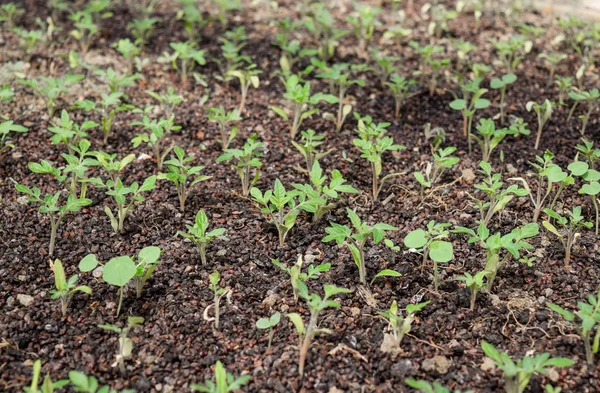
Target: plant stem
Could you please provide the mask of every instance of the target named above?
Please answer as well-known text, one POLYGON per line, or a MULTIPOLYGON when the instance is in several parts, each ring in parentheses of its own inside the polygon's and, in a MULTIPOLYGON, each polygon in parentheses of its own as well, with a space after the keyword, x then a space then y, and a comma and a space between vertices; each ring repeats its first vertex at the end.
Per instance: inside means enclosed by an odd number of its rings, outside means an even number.
POLYGON ((470 310, 473 311, 474 311, 476 301, 477 291, 476 289, 472 289, 471 292, 470 310))
POLYGON ((376 202, 378 198, 378 195, 380 191, 378 183, 378 177, 376 171, 375 164, 371 162, 372 178, 372 185, 373 201, 376 202))
POLYGON ((318 315, 318 311, 311 311, 311 316, 308 327, 304 336, 300 350, 299 371, 300 377, 303 377, 304 372, 304 368, 307 354, 312 338, 313 332, 316 328, 318 315))
POLYGON ((434 288, 437 293, 438 291, 439 283, 439 279, 437 262, 434 260, 433 259, 434 271, 434 288))
POLYGON ((217 331, 219 327, 219 323, 220 305, 220 298, 215 291, 214 304, 215 302, 215 315, 214 326, 217 331))
POLYGON ((119 299, 118 306, 116 314, 117 318, 119 316, 122 304, 123 297, 124 287, 120 287, 119 294, 119 299))
POLYGON ((538 118, 538 128, 535 145, 534 148, 536 150, 538 149, 541 137, 542 130, 543 124, 541 121, 542 120, 538 118))
POLYGON ((58 228, 60 223, 60 219, 55 219, 54 216, 50 215, 51 229, 51 235, 49 249, 49 256, 53 256, 54 255, 55 245, 57 234, 58 228))
POLYGON ((206 248, 207 244, 205 243, 200 243, 198 246, 202 265, 206 265, 207 264, 206 255, 206 248))
POLYGON ((599 215, 599 211, 598 204, 594 195, 590 195, 590 197, 592 200, 593 205, 595 210, 595 234, 598 235, 599 233, 599 219, 600 219, 599 215))

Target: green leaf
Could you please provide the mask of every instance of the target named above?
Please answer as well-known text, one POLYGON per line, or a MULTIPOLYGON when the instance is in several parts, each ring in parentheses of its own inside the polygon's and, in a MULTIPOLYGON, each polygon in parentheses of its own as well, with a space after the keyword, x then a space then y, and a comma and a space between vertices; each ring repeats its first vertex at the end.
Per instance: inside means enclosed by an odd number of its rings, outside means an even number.
POLYGON ((92 254, 88 254, 81 260, 78 266, 80 271, 84 272, 88 272, 93 270, 94 269, 95 269, 98 264, 98 263, 96 255, 92 254))
POLYGON ((448 262, 453 259, 453 248, 452 243, 445 241, 435 240, 430 244, 429 249, 429 255, 431 259, 439 263, 443 263, 448 262))
POLYGON ((407 235, 404 239, 404 243, 406 247, 410 248, 419 249, 425 246, 427 243, 429 235, 427 232, 422 229, 416 229, 407 234, 407 235))
POLYGON ((466 101, 463 99, 458 99, 453 101, 449 104, 452 109, 457 110, 464 110, 466 107, 466 101))
POLYGON ((403 276, 399 273, 393 270, 388 269, 384 269, 375 275, 371 282, 371 285, 377 278, 382 277, 399 277, 403 276))
POLYGON ((303 335, 305 332, 305 328, 304 323, 301 316, 297 313, 290 313, 286 315, 294 325, 299 335, 303 335))
POLYGON ((156 262, 159 258, 161 254, 161 250, 159 247, 155 246, 144 247, 140 252, 139 251, 138 258, 140 262, 148 263, 152 263, 156 262))
POLYGON ((128 283, 136 274, 136 266, 130 256, 113 257, 104 267, 102 276, 104 281, 112 285, 122 287, 128 283))

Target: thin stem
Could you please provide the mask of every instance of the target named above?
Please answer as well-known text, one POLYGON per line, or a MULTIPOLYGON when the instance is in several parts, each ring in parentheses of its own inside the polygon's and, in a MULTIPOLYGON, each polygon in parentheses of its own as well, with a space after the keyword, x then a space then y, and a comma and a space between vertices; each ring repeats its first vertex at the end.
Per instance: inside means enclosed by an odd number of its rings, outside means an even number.
POLYGON ((57 232, 60 220, 56 220, 51 214, 50 218, 51 228, 51 233, 49 249, 49 256, 53 256, 54 254, 55 245, 57 234, 57 232))
POLYGON ((304 368, 307 354, 312 338, 313 332, 317 325, 318 311, 314 310, 316 311, 311 311, 311 316, 308 327, 304 336, 300 350, 299 369, 299 373, 302 378, 304 372, 304 368))
POLYGON ((207 264, 206 253, 206 248, 207 244, 205 243, 200 243, 199 246, 198 245, 202 265, 206 265, 207 264))
POLYGON ((599 218, 600 220, 599 214, 599 210, 598 205, 596 199, 594 195, 590 195, 590 197, 594 206, 595 212, 595 234, 598 235, 599 233, 599 218))
POLYGON ((116 314, 117 318, 119 316, 122 304, 124 288, 125 287, 121 286, 119 292, 119 299, 118 306, 116 314))
POLYGON ((217 331, 219 328, 219 324, 220 304, 220 298, 215 291, 214 304, 215 302, 215 315, 214 326, 217 331))

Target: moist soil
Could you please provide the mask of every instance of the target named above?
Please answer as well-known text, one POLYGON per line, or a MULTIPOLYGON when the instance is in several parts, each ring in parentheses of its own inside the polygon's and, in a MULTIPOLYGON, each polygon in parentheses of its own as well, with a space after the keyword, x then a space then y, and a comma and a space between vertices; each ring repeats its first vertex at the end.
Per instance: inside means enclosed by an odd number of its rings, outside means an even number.
MULTIPOLYGON (((315 115, 302 124, 326 135, 324 147, 337 150, 320 161, 326 171, 338 169, 361 193, 348 197, 319 222, 302 213, 283 247, 279 246, 277 233, 250 198, 243 197, 239 180, 231 166, 214 162, 221 153, 216 126, 206 120, 207 107, 235 107, 240 99, 238 83, 222 84, 214 78, 219 70, 211 61, 199 71, 208 75, 208 88, 180 81, 175 71, 155 61, 170 41, 185 40, 183 29, 170 7, 161 4, 155 13, 162 18, 142 56, 151 59, 142 79, 126 90, 128 102, 138 107, 156 104, 144 90, 164 91, 172 85, 186 100, 175 109, 176 121, 183 128, 167 138, 184 149, 213 178, 195 187, 182 215, 173 185, 162 180, 127 219, 124 233, 115 236, 102 207, 113 202, 96 188, 88 191, 94 204, 68 216, 60 227, 55 254, 65 265, 69 277, 83 256, 93 252, 103 263, 116 256, 134 255, 145 246, 160 246, 162 262, 137 300, 132 287, 126 293, 120 318, 115 318, 117 291, 90 273, 80 275, 80 283, 93 287, 92 296, 76 294, 65 319, 49 294, 54 280, 48 263, 49 222, 13 188, 16 182, 54 193, 61 186, 51 178, 31 173, 26 164, 44 159, 61 164, 63 147, 51 144, 44 104, 26 87, 13 82, 17 100, 2 107, 11 119, 31 130, 15 139, 16 148, 0 159, 0 330, 0 391, 17 392, 30 382, 33 359, 43 359, 43 371, 55 379, 66 378, 69 370, 80 370, 117 389, 132 388, 139 392, 189 392, 189 385, 213 378, 213 364, 220 359, 234 375, 250 374, 246 392, 406 392, 405 378, 437 380, 449 388, 487 392, 502 391, 501 373, 486 362, 480 346, 483 339, 515 357, 544 352, 573 359, 576 365, 533 377, 529 389, 539 393, 547 382, 568 392, 591 392, 600 390, 599 369, 586 366, 583 343, 574 331, 544 305, 550 301, 569 308, 598 289, 599 240, 591 230, 583 231, 574 250, 570 268, 565 270, 563 249, 553 236, 543 231, 531 241, 537 259, 531 267, 514 261, 500 270, 492 294, 481 292, 474 311, 469 310, 469 291, 453 276, 484 269, 485 251, 461 235, 450 235, 456 258, 441 267, 443 282, 437 294, 432 287, 431 266, 421 267, 421 256, 405 249, 394 253, 381 245, 369 245, 367 256, 368 282, 380 269, 396 269, 402 277, 378 279, 366 289, 358 286, 358 271, 347 248, 321 242, 328 222, 347 223, 345 206, 353 207, 366 223, 385 222, 399 228, 389 236, 398 245, 409 231, 423 227, 431 220, 474 228, 479 215, 470 198, 478 178, 479 148, 469 155, 462 131, 462 116, 448 107, 455 85, 443 82, 431 97, 425 86, 403 106, 400 118, 394 118, 394 103, 389 91, 370 73, 362 75, 367 86, 348 91, 358 112, 389 123, 389 135, 408 149, 384 157, 384 173, 407 172, 386 184, 377 204, 370 197, 370 170, 352 143, 356 122, 351 115, 337 134, 331 121, 315 115), (319 324, 333 332, 316 338, 310 348, 304 378, 298 377, 297 333, 285 317, 275 329, 272 347, 267 349, 268 333, 255 328, 255 320, 275 313, 297 312, 308 318, 309 311, 304 301, 295 304, 287 275, 270 263, 273 258, 291 266, 300 254, 333 267, 308 286, 319 294, 325 282, 354 290, 352 294, 339 296, 341 308, 323 312, 319 324), (420 187, 411 173, 423 169, 432 158, 423 130, 425 123, 446 129, 445 146, 456 146, 460 163, 445 173, 441 186, 420 196, 420 187), (398 354, 383 353, 380 348, 388 324, 377 312, 388 308, 395 298, 401 308, 410 303, 430 301, 417 317, 398 354), (208 266, 203 266, 195 246, 177 236, 202 208, 207 212, 213 228, 226 227, 229 242, 217 240, 208 247, 208 266), (144 326, 133 330, 134 354, 126 363, 127 376, 112 365, 118 346, 118 336, 97 326, 102 323, 123 326, 130 315, 144 317, 144 326), (202 315, 213 299, 207 276, 216 269, 221 273, 221 284, 233 290, 229 302, 223 299, 221 325, 217 331, 202 315), (33 295, 32 303, 24 307, 17 295, 33 295)), ((287 125, 268 108, 282 103, 283 87, 277 76, 279 50, 270 44, 277 31, 264 11, 247 5, 249 11, 233 15, 229 28, 245 26, 249 41, 244 50, 263 71, 259 90, 251 89, 234 148, 255 132, 265 144, 262 174, 256 186, 264 191, 277 177, 287 186, 308 181, 300 154, 291 145, 287 125)), ((580 138, 578 118, 567 121, 568 108, 559 107, 544 128, 540 150, 533 150, 536 117, 524 109, 527 101, 557 100, 558 91, 549 84, 548 72, 536 58, 557 32, 546 16, 530 13, 522 15, 525 22, 549 28, 517 69, 518 82, 507 88, 507 113, 524 118, 534 132, 529 137, 507 138, 493 154, 493 168, 507 177, 525 176, 532 168, 528 163, 549 148, 556 156, 555 162, 565 167, 574 158, 580 138)), ((459 37, 477 45, 470 60, 490 64, 494 55, 489 39, 503 39, 515 33, 502 17, 484 16, 479 27, 471 14, 461 14, 436 43, 446 46, 459 37)), ((129 140, 141 130, 128 125, 139 116, 120 112, 107 146, 103 146, 100 130, 90 132, 92 147, 123 156, 133 151, 138 158, 123 171, 126 185, 158 172, 145 147, 133 148, 129 140)), ((89 63, 124 70, 122 59, 110 45, 128 34, 125 26, 132 17, 125 5, 117 5, 114 18, 103 21, 101 33, 87 57, 89 63)), ((37 51, 28 64, 27 77, 68 73, 68 63, 59 55, 77 47, 67 36, 71 24, 65 17, 63 30, 52 45, 37 51)), ((491 231, 504 233, 531 221, 533 209, 527 198, 515 198, 490 224, 491 231)), ((380 27, 370 44, 400 58, 397 72, 407 76, 417 68, 418 58, 405 40, 399 44, 383 41, 380 27)), ((69 108, 76 99, 98 99, 103 87, 90 71, 85 81, 59 101, 60 108, 69 108)), ((220 55, 218 38, 226 29, 216 22, 203 28, 198 46, 214 56, 220 55)), ((558 207, 581 205, 587 218, 594 218, 590 202, 571 188, 564 192, 558 207)), ((361 64, 352 34, 342 39, 335 60, 361 64)), ((2 62, 22 60, 17 36, 5 31, 2 62)), ((405 24, 415 29, 410 38, 427 44, 426 22, 414 13, 405 24)), ((33 29, 35 16, 45 18, 47 11, 39 1, 21 23, 33 29)), ((579 63, 573 54, 556 69, 559 75, 573 75, 579 63)), ((587 138, 600 142, 600 129, 594 117, 587 128, 587 138)), ((289 3, 272 16, 296 15, 289 3)), ((325 91, 328 85, 314 78, 312 91, 325 91)), ((76 121, 100 119, 71 110, 76 121)), ((494 105, 475 116, 495 116, 498 108, 494 105)), ((315 44, 311 36, 301 32, 306 48, 315 44)), ((586 82, 591 87, 598 82, 593 70, 586 82)), ((387 7, 384 12, 386 26, 394 23, 387 7)), ((495 105, 500 98, 496 90, 487 94, 495 105)), ((322 112, 334 111, 334 105, 320 105, 322 112)), ((342 21, 344 10, 333 11, 342 21)))

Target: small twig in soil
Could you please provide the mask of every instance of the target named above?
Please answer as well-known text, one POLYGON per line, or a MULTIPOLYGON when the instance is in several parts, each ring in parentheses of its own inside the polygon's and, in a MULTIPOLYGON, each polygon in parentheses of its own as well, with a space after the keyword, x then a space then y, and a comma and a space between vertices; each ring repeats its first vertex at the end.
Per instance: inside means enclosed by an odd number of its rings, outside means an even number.
POLYGON ((408 332, 407 336, 411 337, 417 341, 433 347, 442 351, 443 351, 443 348, 432 342, 428 342, 424 340, 420 339, 413 335, 409 333, 408 332))

